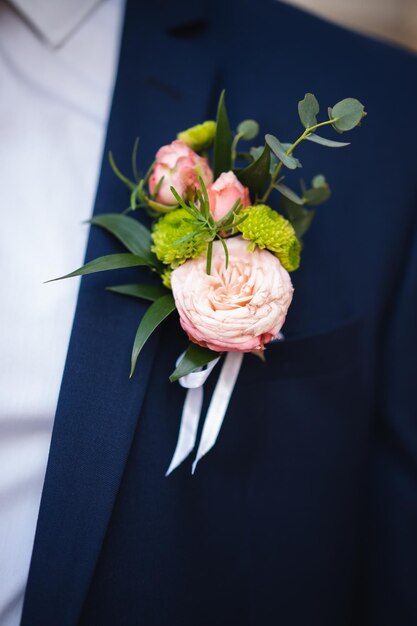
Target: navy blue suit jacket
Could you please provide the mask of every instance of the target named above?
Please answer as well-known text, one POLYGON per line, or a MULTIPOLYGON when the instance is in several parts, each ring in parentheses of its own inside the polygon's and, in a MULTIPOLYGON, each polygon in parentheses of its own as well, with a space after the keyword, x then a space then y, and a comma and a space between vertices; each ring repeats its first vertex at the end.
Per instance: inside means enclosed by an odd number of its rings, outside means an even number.
MULTIPOLYGON (((266 366, 250 355, 245 359, 219 440, 192 477, 188 461, 168 478, 164 476, 176 443, 184 389, 167 381, 175 360, 187 342, 174 317, 152 338, 141 355, 133 381, 128 378, 131 343, 146 304, 104 292, 104 285, 149 280, 145 269, 83 278, 56 418, 22 620, 23 626, 156 626, 281 624, 285 626, 411 626, 417 624, 417 270, 416 211, 417 133, 417 61, 413 55, 363 37, 272 0, 187 1, 157 0, 151 3, 128 3, 119 68, 95 212, 117 212, 129 205, 125 189, 111 172, 105 155, 110 148, 126 171, 134 138, 140 135, 139 163, 146 167, 158 147, 171 141, 179 130, 214 116, 219 90, 226 87, 229 115, 234 123, 255 116, 264 132, 272 132, 285 141, 298 135, 297 102, 309 90, 326 106, 350 95, 364 102, 369 113, 360 130, 351 132, 352 146, 337 152, 310 145, 302 146, 305 179, 324 171, 334 192, 329 203, 320 209, 305 242, 301 267, 293 276, 295 295, 285 327, 286 342, 268 348, 266 366)), ((87 260, 121 250, 111 237, 97 229, 90 233, 87 260)))

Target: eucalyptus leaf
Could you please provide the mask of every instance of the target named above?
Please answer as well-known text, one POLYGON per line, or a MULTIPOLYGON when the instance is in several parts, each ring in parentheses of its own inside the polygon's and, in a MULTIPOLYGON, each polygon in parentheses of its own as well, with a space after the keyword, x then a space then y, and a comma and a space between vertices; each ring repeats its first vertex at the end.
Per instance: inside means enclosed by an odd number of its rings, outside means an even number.
POLYGON ((310 133, 310 134, 306 136, 306 139, 312 142, 328 147, 335 148, 339 148, 344 147, 350 145, 350 143, 348 142, 340 142, 321 137, 313 133, 310 133))
POLYGON ((225 105, 225 91, 223 90, 220 96, 217 113, 216 128, 216 133, 214 143, 214 151, 213 155, 214 159, 214 178, 217 179, 222 172, 226 172, 230 170, 232 165, 231 158, 232 160, 231 151, 232 141, 229 123, 225 105))
POLYGON ((249 188, 252 201, 255 201, 256 197, 260 197, 264 190, 270 175, 270 151, 269 147, 265 145, 259 157, 246 168, 236 171, 236 175, 242 184, 249 188))
POLYGON ((271 151, 270 160, 270 174, 273 175, 279 163, 279 161, 277 157, 271 151))
POLYGON ((238 160, 243 160, 249 163, 252 163, 254 159, 253 158, 250 153, 244 152, 238 152, 236 156, 238 160))
MULTIPOLYGON (((328 107, 328 112, 329 120, 331 120, 334 118, 333 111, 331 107, 328 107)), ((332 124, 332 127, 338 134, 342 134, 343 131, 339 130, 335 125, 336 124, 332 124)))
POLYGON ((282 203, 282 207, 288 219, 292 225, 298 238, 301 239, 310 227, 314 217, 314 211, 305 209, 304 207, 296 204, 283 196, 282 203))
POLYGON ((305 211, 302 215, 298 216, 291 222, 296 234, 297 238, 301 240, 309 229, 316 213, 312 210, 308 210, 310 211, 305 210, 305 211))
POLYGON ((266 142, 270 149, 283 164, 290 169, 296 169, 297 167, 301 167, 301 163, 296 158, 292 156, 287 154, 279 140, 274 136, 268 133, 265 137, 266 142))
POLYGON ((138 357, 147 340, 153 332, 165 318, 175 310, 175 302, 173 297, 171 294, 167 294, 154 301, 147 310, 142 318, 136 333, 132 351, 130 377, 132 377, 135 369, 138 357))
POLYGON ((259 124, 255 120, 249 119, 240 123, 237 129, 238 134, 242 136, 240 137, 245 140, 252 140, 258 135, 259 131, 259 124))
POLYGON ((274 185, 274 188, 278 190, 281 194, 293 202, 298 205, 302 205, 304 204, 304 200, 292 190, 288 187, 282 183, 278 183, 274 185))
POLYGON ((326 180, 324 175, 320 174, 317 175, 312 178, 312 186, 315 188, 321 187, 328 186, 328 184, 326 180))
POLYGON ((321 204, 325 202, 329 199, 331 195, 331 191, 329 186, 324 176, 320 174, 315 176, 312 180, 312 187, 309 189, 303 189, 303 196, 305 200, 306 205, 316 206, 321 204))
POLYGON ((299 101, 298 106, 298 110, 300 119, 302 123, 305 128, 309 128, 317 124, 317 116, 320 109, 319 104, 315 96, 311 93, 306 93, 303 100, 299 101))
POLYGON ((126 284, 122 285, 119 285, 107 287, 105 289, 111 292, 152 301, 156 300, 163 296, 168 294, 167 289, 160 285, 142 284, 126 284))
POLYGON ((305 204, 309 205, 316 206, 321 204, 325 202, 330 198, 331 194, 330 188, 327 184, 326 186, 309 189, 304 191, 305 204))
POLYGON ((336 120, 333 125, 337 130, 342 132, 350 130, 359 124, 362 118, 366 114, 364 110, 364 105, 358 100, 354 98, 347 98, 337 103, 332 109, 332 117, 336 120))
POLYGON ((220 352, 216 352, 193 343, 190 343, 180 362, 175 370, 168 379, 172 382, 175 382, 180 378, 187 375, 200 367, 202 367, 220 356, 220 352))
POLYGON ((148 260, 149 265, 158 267, 159 263, 155 255, 150 251, 151 243, 151 233, 147 228, 136 219, 120 214, 101 214, 93 217, 90 221, 91 224, 99 226, 107 230, 121 242, 132 253, 148 260))
POLYGON ((137 266, 148 266, 148 261, 139 256, 128 253, 122 253, 103 256, 93 260, 84 265, 80 268, 66 275, 47 281, 45 282, 52 282, 72 277, 85 275, 99 272, 132 267, 137 266))
POLYGON ((254 146, 250 148, 250 154, 253 158, 255 160, 259 159, 264 150, 264 146, 254 146))

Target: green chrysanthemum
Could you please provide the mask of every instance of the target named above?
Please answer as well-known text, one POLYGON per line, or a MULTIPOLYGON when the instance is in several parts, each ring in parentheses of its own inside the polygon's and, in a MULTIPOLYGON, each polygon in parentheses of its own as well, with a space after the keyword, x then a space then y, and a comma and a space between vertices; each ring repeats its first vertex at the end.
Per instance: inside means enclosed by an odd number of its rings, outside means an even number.
POLYGON ((249 216, 236 227, 241 233, 244 239, 250 241, 249 249, 254 249, 256 245, 260 248, 266 248, 275 254, 279 259, 283 267, 290 272, 295 270, 299 267, 300 261, 300 252, 301 248, 300 243, 296 236, 294 229, 290 222, 267 205, 257 205, 247 208, 240 214, 249 216))
POLYGON ((210 147, 214 140, 216 132, 216 122, 212 121, 206 121, 201 124, 196 125, 182 132, 178 133, 177 138, 185 143, 193 150, 198 151, 210 147))
POLYGON ((190 215, 185 209, 177 209, 168 213, 155 224, 152 234, 153 243, 152 250, 160 261, 172 268, 176 268, 188 259, 197 257, 204 252, 207 244, 204 233, 189 237, 195 229, 195 225, 189 223, 190 215))
POLYGON ((161 275, 161 279, 163 284, 166 288, 171 289, 171 280, 172 268, 169 267, 164 269, 161 275))

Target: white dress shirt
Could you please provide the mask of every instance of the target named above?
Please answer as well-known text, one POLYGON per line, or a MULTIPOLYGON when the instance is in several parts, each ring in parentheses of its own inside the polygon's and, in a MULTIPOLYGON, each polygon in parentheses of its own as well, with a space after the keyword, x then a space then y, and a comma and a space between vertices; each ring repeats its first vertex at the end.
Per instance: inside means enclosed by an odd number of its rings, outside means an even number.
MULTIPOLYGON (((30 25, 30 6, 38 19, 37 5, 47 6, 46 0, 19 2, 19 12, 0 0, 0 260, 1 276, 0 343, 0 626, 17 626, 20 620, 53 424, 79 286, 78 279, 43 285, 44 280, 64 274, 82 264, 89 230, 82 222, 91 217, 117 63, 124 0, 90 1, 91 11, 72 20, 68 32, 58 20, 60 31, 42 33, 42 21, 30 25), (26 4, 29 9, 23 12, 21 4, 26 4)), ((49 0, 56 18, 57 5, 69 9, 73 0, 49 0)))

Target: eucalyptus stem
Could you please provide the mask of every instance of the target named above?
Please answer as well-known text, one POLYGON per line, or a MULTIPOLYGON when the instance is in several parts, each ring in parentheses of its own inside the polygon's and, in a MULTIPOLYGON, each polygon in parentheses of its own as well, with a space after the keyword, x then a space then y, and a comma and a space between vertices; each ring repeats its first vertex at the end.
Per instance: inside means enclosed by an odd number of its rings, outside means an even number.
POLYGON ((231 157, 232 165, 234 166, 236 158, 236 151, 237 145, 239 141, 242 137, 242 133, 237 133, 234 138, 231 147, 231 157))
MULTIPOLYGON (((335 123, 338 118, 334 118, 314 125, 305 129, 298 139, 290 146, 286 153, 287 156, 291 155, 297 146, 311 133, 318 128, 326 125, 335 123)), ((280 161, 277 166, 272 175, 270 183, 265 193, 261 199, 261 203, 265 203, 272 191, 273 191, 276 180, 284 164, 280 161)))

